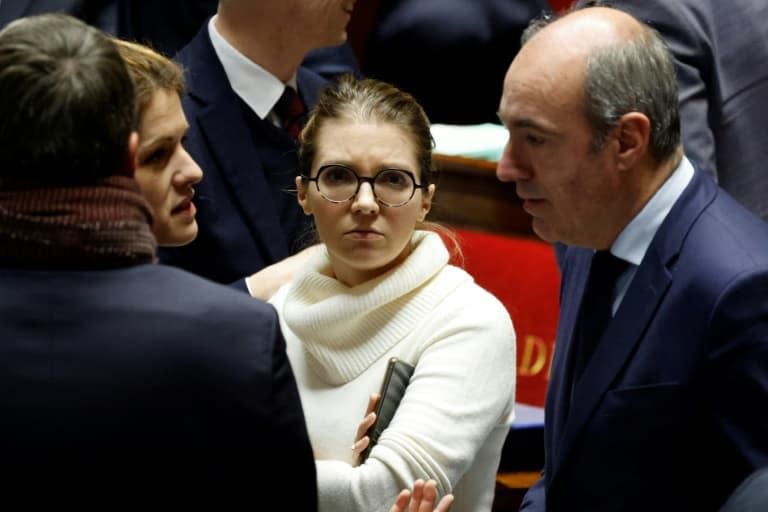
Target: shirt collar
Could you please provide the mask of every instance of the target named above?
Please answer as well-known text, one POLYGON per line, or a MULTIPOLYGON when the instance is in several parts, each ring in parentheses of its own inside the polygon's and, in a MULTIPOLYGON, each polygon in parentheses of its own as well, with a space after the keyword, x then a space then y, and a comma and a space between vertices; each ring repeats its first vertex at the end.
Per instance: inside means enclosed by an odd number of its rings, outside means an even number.
POLYGON ((611 248, 611 252, 616 256, 627 261, 636 266, 640 264, 657 231, 675 203, 692 179, 694 172, 693 166, 687 158, 683 157, 679 165, 665 182, 656 192, 644 207, 620 233, 611 248))
MULTIPOLYGON (((282 95, 285 85, 279 79, 245 56, 229 43, 218 31, 215 24, 218 15, 214 15, 208 25, 209 34, 214 50, 224 69, 226 75, 233 90, 260 118, 265 119, 282 95)), ((297 90, 295 75, 289 80, 288 85, 297 90)))

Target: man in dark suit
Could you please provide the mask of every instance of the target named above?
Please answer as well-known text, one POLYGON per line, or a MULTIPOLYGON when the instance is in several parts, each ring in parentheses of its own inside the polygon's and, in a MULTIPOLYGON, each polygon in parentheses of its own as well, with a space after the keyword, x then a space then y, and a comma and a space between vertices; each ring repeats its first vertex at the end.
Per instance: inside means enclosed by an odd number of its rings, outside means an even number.
POLYGON ((297 167, 296 144, 285 124, 293 126, 302 118, 280 111, 282 94, 291 92, 303 101, 303 108, 313 107, 326 80, 300 64, 311 49, 343 43, 354 1, 308 2, 301 0, 226 0, 219 3, 218 13, 176 57, 188 69, 188 90, 182 104, 190 125, 185 147, 205 172, 204 178, 197 188, 199 236, 186 247, 160 250, 161 260, 223 283, 229 283, 251 274, 298 251, 311 237, 310 220, 299 207, 293 191, 297 167))
POLYGON ((505 79, 499 114, 511 135, 496 171, 502 181, 513 181, 539 237, 568 245, 562 266, 561 309, 545 414, 545 464, 543 477, 527 494, 521 508, 532 511, 716 511, 747 474, 768 460, 768 339, 768 226, 740 205, 682 154, 674 62, 660 35, 623 11, 601 7, 590 7, 532 25, 505 79))
POLYGON ((155 264, 150 209, 132 176, 137 142, 134 126, 134 90, 118 50, 105 34, 66 15, 49 14, 17 20, 0 32, 0 242, 0 478, 5 499, 35 510, 44 503, 67 509, 145 508, 149 503, 173 509, 259 507, 259 499, 273 495, 286 510, 316 510, 316 470, 299 397, 274 308, 240 293, 177 269, 155 264))
POLYGON ((658 30, 666 40, 674 57, 678 81, 683 140, 686 153, 718 181, 719 185, 762 219, 768 221, 768 132, 765 127, 768 111, 768 25, 768 3, 764 0, 677 0, 673 2, 649 0, 609 0, 613 6, 629 12, 658 30))

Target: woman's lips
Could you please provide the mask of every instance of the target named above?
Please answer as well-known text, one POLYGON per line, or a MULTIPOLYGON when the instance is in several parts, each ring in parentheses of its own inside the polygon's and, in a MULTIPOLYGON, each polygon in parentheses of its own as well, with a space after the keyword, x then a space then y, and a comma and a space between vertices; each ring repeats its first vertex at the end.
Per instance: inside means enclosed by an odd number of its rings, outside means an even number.
POLYGON ((192 217, 194 217, 196 213, 196 208, 194 204, 191 199, 183 202, 172 210, 171 213, 173 215, 186 215, 192 217))
POLYGON ((379 238, 382 236, 379 232, 372 230, 352 230, 345 233, 345 236, 356 239, 374 239, 379 238))

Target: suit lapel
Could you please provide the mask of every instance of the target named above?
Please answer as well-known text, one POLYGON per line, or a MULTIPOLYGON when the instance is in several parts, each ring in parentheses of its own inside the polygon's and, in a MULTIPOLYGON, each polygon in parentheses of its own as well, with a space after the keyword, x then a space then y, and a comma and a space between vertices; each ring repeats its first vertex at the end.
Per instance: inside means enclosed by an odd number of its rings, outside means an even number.
MULTIPOLYGON (((557 342, 553 358, 551 373, 553 377, 548 388, 546 409, 548 414, 545 425, 545 435, 547 439, 547 457, 555 460, 559 460, 559 449, 563 435, 571 398, 571 379, 573 362, 574 334, 588 275, 592 251, 575 248, 568 248, 567 266, 563 273, 571 276, 568 280, 568 286, 564 289, 564 293, 573 297, 579 297, 578 301, 574 300, 561 302, 560 318, 558 324, 557 342)), ((567 286, 564 280, 563 287, 567 286)))
POLYGON ((260 154, 264 149, 254 144, 243 144, 244 140, 254 141, 254 135, 249 129, 240 99, 231 88, 223 68, 216 56, 205 24, 193 41, 181 55, 183 61, 187 61, 190 79, 189 94, 202 105, 198 120, 201 131, 207 141, 222 178, 227 184, 239 208, 245 213, 244 217, 255 241, 270 240, 268 244, 259 244, 268 255, 267 261, 278 261, 288 255, 285 251, 275 255, 276 248, 289 247, 284 233, 274 229, 280 222, 272 195, 272 189, 267 179, 260 154), (189 55, 188 60, 183 57, 189 55))
POLYGON ((271 253, 273 247, 289 247, 284 234, 273 227, 281 225, 276 204, 272 195, 272 187, 266 177, 266 172, 262 160, 263 152, 272 149, 256 146, 253 133, 248 129, 246 124, 232 123, 232 119, 242 118, 244 114, 239 103, 217 102, 201 113, 199 120, 201 131, 210 144, 212 154, 217 163, 221 176, 228 184, 231 192, 240 209, 245 213, 244 218, 255 240, 270 239, 270 244, 263 244, 263 248, 269 253, 269 261, 278 261, 288 255, 271 253), (243 140, 251 141, 251 144, 242 144, 243 140))
MULTIPOLYGON (((600 342, 581 379, 571 391, 570 406, 550 395, 554 393, 566 393, 571 383, 570 378, 571 350, 566 350, 567 361, 553 361, 553 376, 558 369, 566 368, 561 377, 551 383, 555 386, 548 397, 547 410, 555 410, 553 434, 547 445, 557 455, 548 462, 553 473, 547 477, 552 481, 603 398, 631 356, 653 318, 674 278, 674 264, 687 234, 698 217, 716 195, 716 187, 710 179, 696 171, 692 181, 675 204, 657 232, 642 261, 612 322, 605 331, 600 342)), ((580 299, 571 306, 564 305, 562 314, 564 323, 558 331, 558 343, 562 339, 571 347, 580 304, 588 274, 589 256, 575 255, 575 289, 563 291, 580 299)))
MULTIPOLYGON (((571 403, 562 433, 559 462, 566 458, 576 439, 580 434, 614 379, 632 354, 636 345, 640 340, 655 311, 669 286, 671 277, 659 255, 649 250, 640 266, 614 319, 604 333, 581 378, 572 389, 571 403)), ((570 380, 563 385, 570 385, 570 380)))

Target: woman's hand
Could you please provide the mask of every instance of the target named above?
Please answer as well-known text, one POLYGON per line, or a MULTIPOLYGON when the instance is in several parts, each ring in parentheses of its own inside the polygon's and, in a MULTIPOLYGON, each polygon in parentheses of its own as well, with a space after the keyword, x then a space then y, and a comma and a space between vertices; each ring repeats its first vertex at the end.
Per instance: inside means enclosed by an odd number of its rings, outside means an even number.
POLYGON ((430 479, 425 483, 422 479, 418 479, 414 484, 412 493, 407 489, 402 491, 389 512, 449 512, 453 502, 453 495, 449 494, 443 497, 433 511, 434 504, 437 498, 437 484, 435 480, 430 479))
POLYGON ((359 465, 363 462, 360 458, 362 453, 370 445, 370 439, 366 434, 376 420, 376 415, 374 411, 381 396, 377 393, 370 394, 368 406, 363 419, 359 424, 354 442, 352 448, 354 453, 353 457, 355 461, 355 466, 359 465))

